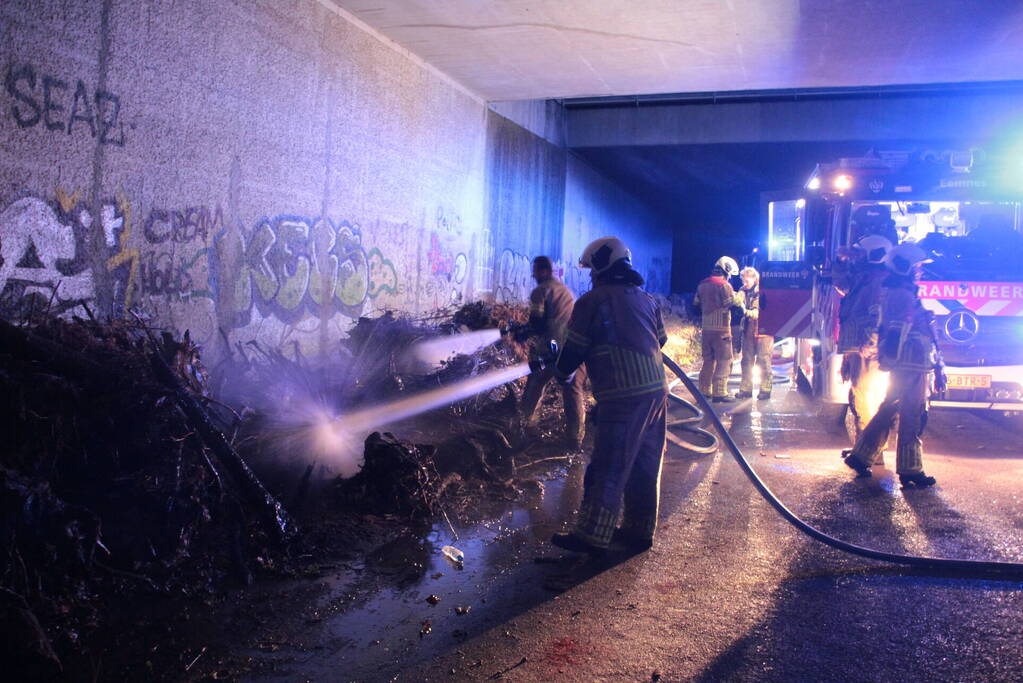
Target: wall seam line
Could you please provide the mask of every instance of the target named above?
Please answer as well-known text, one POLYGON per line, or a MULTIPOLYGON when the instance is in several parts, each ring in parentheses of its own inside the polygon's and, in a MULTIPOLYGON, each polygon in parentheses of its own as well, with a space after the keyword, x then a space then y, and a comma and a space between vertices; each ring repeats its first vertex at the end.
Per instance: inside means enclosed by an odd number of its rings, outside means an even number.
POLYGON ((487 101, 484 97, 455 79, 451 76, 380 32, 350 12, 337 5, 331 0, 312 0, 374 38, 385 46, 398 53, 466 95, 482 106, 486 106, 487 101))

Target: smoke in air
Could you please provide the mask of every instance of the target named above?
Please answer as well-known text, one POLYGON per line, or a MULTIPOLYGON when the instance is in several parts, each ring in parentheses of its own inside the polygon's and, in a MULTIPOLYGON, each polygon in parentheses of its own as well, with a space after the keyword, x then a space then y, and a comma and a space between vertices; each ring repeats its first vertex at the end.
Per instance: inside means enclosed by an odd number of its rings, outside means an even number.
MULTIPOLYGON (((528 363, 522 363, 495 370, 427 391, 334 416, 320 405, 310 404, 300 420, 304 427, 312 461, 328 470, 346 478, 357 474, 362 465, 364 440, 369 434, 383 427, 456 402, 515 380, 529 373, 528 363)), ((499 340, 500 331, 493 329, 425 340, 411 347, 409 355, 419 366, 421 372, 434 369, 455 355, 472 353, 499 340)))

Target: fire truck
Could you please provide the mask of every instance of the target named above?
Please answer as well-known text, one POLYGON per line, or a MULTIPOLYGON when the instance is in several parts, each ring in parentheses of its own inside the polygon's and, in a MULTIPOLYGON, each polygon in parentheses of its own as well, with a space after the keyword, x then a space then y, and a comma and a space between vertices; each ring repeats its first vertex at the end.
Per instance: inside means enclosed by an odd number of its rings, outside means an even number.
POLYGON ((764 331, 793 341, 797 384, 829 404, 847 404, 849 386, 840 377, 841 357, 837 350, 840 260, 862 236, 874 232, 897 236, 899 242, 916 242, 933 258, 924 266, 919 290, 924 306, 935 314, 938 345, 946 366, 948 389, 932 397, 931 406, 994 410, 1023 416, 1023 166, 987 161, 980 150, 871 154, 864 158, 845 158, 817 165, 802 188, 789 193, 766 193, 761 199, 767 234, 766 261, 759 262, 766 305, 759 323, 764 331))

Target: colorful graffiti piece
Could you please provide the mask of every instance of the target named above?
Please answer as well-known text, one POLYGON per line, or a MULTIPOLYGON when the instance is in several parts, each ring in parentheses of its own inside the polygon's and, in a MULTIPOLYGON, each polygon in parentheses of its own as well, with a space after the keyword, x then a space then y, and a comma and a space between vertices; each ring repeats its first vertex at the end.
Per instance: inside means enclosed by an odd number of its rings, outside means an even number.
POLYGON ((122 197, 101 202, 99 226, 94 226, 93 210, 82 201, 80 190, 70 193, 58 188, 55 201, 50 202, 34 197, 18 199, 0 211, 0 313, 12 317, 33 309, 49 311, 56 314, 73 313, 85 315, 84 306, 91 305, 98 296, 92 264, 97 260, 106 267, 105 277, 113 290, 112 310, 118 312, 130 305, 138 269, 138 253, 128 247, 131 228, 130 204, 122 197), (97 227, 101 229, 102 239, 94 239, 97 227), (89 254, 89 245, 93 245, 94 254, 89 254))
POLYGON ((218 260, 222 265, 233 264, 220 273, 220 281, 229 287, 229 296, 236 327, 248 324, 253 306, 257 306, 264 315, 273 315, 286 322, 294 322, 308 313, 325 319, 339 313, 351 317, 359 316, 370 289, 369 261, 359 226, 343 221, 337 224, 325 217, 313 219, 290 215, 261 219, 251 231, 234 230, 224 231, 216 238, 218 260))
POLYGON ((369 286, 367 294, 370 298, 376 298, 382 295, 394 295, 398 293, 398 279, 396 270, 393 263, 385 257, 379 248, 374 247, 367 254, 369 266, 369 286))

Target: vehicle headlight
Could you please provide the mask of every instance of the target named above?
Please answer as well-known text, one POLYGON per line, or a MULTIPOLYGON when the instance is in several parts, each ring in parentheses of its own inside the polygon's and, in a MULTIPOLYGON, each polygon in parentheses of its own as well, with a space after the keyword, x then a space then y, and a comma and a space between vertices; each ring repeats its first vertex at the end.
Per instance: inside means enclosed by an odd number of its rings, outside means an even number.
POLYGON ((833 187, 836 191, 843 192, 848 191, 853 185, 853 179, 850 175, 842 174, 841 175, 835 176, 832 181, 833 187))

